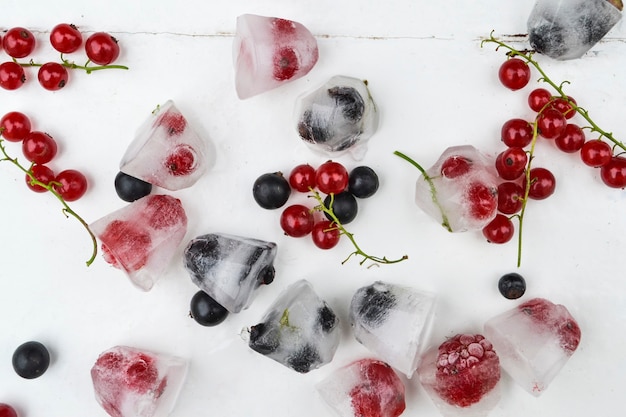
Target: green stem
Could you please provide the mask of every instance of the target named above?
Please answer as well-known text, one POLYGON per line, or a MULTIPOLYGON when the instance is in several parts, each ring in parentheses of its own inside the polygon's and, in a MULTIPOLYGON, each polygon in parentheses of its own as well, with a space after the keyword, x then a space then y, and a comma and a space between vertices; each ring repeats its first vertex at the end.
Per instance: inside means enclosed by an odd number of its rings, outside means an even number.
MULTIPOLYGON (((120 65, 103 65, 89 66, 91 61, 89 60, 83 65, 79 65, 73 62, 66 60, 61 53, 61 65, 69 69, 77 69, 84 70, 88 74, 94 71, 104 70, 109 69, 119 69, 126 70, 130 69, 126 66, 120 65)), ((28 62, 17 62, 15 59, 14 61, 23 67, 40 67, 44 64, 37 63, 32 60, 28 62)))

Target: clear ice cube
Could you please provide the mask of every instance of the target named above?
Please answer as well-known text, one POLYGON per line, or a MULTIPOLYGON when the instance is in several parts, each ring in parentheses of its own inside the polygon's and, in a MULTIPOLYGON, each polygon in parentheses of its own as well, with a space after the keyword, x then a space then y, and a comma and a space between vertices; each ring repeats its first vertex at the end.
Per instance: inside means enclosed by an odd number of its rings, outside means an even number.
POLYGON ((136 132, 135 137, 127 149, 120 163, 120 170, 129 175, 159 187, 174 191, 190 187, 205 173, 212 161, 209 157, 207 142, 196 133, 182 113, 178 110, 173 101, 169 100, 154 111, 136 132))
POLYGON ((135 285, 145 291, 149 291, 167 267, 185 235, 187 230, 187 216, 180 200, 167 195, 152 194, 137 200, 118 210, 111 213, 92 223, 89 228, 100 241, 104 259, 113 266, 124 271, 135 285))
POLYGON ((355 160, 363 159, 367 149, 367 143, 378 127, 378 113, 366 82, 356 78, 341 76, 334 76, 319 88, 298 98, 295 108, 296 126, 300 138, 310 147, 317 152, 333 157, 349 151, 355 160))
POLYGON ((424 343, 428 336, 434 312, 435 298, 433 294, 416 290, 412 288, 378 281, 371 285, 363 287, 357 290, 351 301, 349 314, 355 338, 378 357, 411 378, 417 367, 424 343))
POLYGON ((257 352, 270 358, 300 373, 305 373, 329 363, 332 359, 339 343, 340 337, 339 319, 327 303, 318 296, 309 282, 305 280, 299 280, 284 290, 266 312, 261 321, 257 324, 244 331, 243 336, 247 337, 249 347, 257 352))
POLYGON ((559 60, 565 60, 579 58, 604 37, 622 17, 622 1, 608 0, 538 0, 530 14, 527 23, 530 44, 537 52, 559 60))
POLYGON ((490 342, 481 335, 469 334, 459 334, 447 340, 437 347, 433 347, 426 351, 418 368, 418 372, 421 384, 443 416, 448 417, 480 417, 485 416, 498 404, 500 397, 500 370, 499 359, 490 342))
POLYGON ((577 323, 566 308, 541 298, 536 298, 528 301, 487 321, 484 328, 485 335, 491 340, 500 357, 502 368, 521 386, 530 393, 536 396, 541 395, 560 371, 577 348, 581 337, 581 332, 577 323))
POLYGON ((417 206, 451 232, 460 232, 472 230, 480 230, 495 218, 497 211, 497 179, 493 162, 483 155, 471 145, 464 145, 447 148, 433 166, 426 170, 428 179, 422 174, 418 179, 416 184, 415 199, 417 206))
POLYGON ((189 242, 184 251, 184 266, 195 284, 231 313, 237 313, 249 306, 253 299, 257 289, 264 284, 270 284, 273 280, 275 271, 273 264, 277 251, 277 247, 275 243, 252 238, 238 236, 227 234, 211 233, 196 237, 189 242))
POLYGON ((186 361, 181 358, 125 346, 116 346, 100 354, 91 371, 91 375, 97 401, 111 417, 166 417, 174 408, 178 395, 186 377, 187 367, 186 361))
POLYGON ((311 70, 318 60, 318 48, 316 40, 308 29, 300 23, 286 19, 248 14, 237 17, 236 32, 233 47, 233 53, 235 72, 235 85, 237 94, 240 99, 245 99, 273 89, 293 80, 303 77, 311 70))
POLYGON ((317 384, 316 388, 321 397, 335 413, 338 417, 398 417, 405 409, 405 388, 402 381, 389 365, 382 361, 369 358, 365 358, 354 362, 336 370, 326 378, 317 384))

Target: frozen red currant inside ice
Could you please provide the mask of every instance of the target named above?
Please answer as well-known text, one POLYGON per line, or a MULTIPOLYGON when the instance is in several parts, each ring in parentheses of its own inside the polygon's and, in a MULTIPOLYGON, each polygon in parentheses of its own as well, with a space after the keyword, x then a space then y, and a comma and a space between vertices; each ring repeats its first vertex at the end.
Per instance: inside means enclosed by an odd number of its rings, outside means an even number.
POLYGON ((497 190, 479 182, 470 183, 465 195, 469 204, 469 213, 473 218, 481 220, 487 219, 492 216, 493 216, 497 208, 497 190))
POLYGON ((295 50, 289 47, 282 47, 274 52, 273 61, 273 75, 276 80, 282 81, 291 79, 296 73, 300 67, 298 56, 295 50))
POLYGON ((177 145, 174 149, 166 158, 164 163, 170 173, 175 176, 183 176, 188 175, 195 170, 197 164, 196 161, 196 156, 194 150, 190 147, 186 145, 177 145))
POLYGON ((300 204, 296 204, 285 208, 281 214, 280 221, 281 227, 286 235, 293 237, 302 237, 308 235, 313 230, 314 224, 314 218, 310 208, 300 204))
POLYGON ((602 181, 608 186, 614 188, 626 188, 626 159, 622 156, 613 156, 607 164, 603 165, 600 169, 600 173, 602 181))
POLYGON ((498 75, 501 82, 504 86, 512 90, 519 90, 527 85, 531 76, 531 72, 528 64, 521 59, 517 58, 509 58, 500 66, 498 75))
POLYGON ((315 181, 319 190, 323 193, 328 194, 337 194, 345 190, 349 182, 349 173, 343 165, 337 162, 332 161, 328 161, 317 167, 315 181))
POLYGON ((151 242, 150 235, 139 228, 129 221, 113 220, 106 228, 101 236, 103 256, 106 262, 118 268, 122 268, 129 272, 137 271, 143 267, 147 263, 149 255, 148 252, 151 242))
POLYGON ((458 177, 468 173, 471 169, 472 161, 462 156, 449 156, 443 163, 441 167, 441 174, 445 177, 450 179, 458 177))

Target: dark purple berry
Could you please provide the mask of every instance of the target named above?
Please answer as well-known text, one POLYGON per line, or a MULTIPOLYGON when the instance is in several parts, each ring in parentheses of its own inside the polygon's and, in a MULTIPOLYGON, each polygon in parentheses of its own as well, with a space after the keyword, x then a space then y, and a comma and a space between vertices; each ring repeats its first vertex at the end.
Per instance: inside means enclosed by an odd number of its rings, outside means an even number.
POLYGON ((526 284, 524 279, 519 273, 512 272, 504 275, 500 278, 498 284, 498 288, 500 292, 505 298, 510 299, 517 299, 521 297, 525 292, 526 288, 526 284))
POLYGON ((262 208, 269 209, 276 209, 282 207, 287 201, 291 193, 291 189, 288 181, 280 171, 275 173, 269 173, 261 175, 254 183, 253 188, 253 196, 255 200, 262 208))
POLYGON ((119 172, 116 176, 114 182, 116 193, 123 201, 132 202, 137 200, 150 194, 152 190, 152 184, 139 179, 122 172, 119 172))
POLYGON ((349 174, 349 180, 348 189, 356 198, 367 198, 375 194, 379 187, 379 180, 377 175, 372 168, 365 166, 360 166, 353 169, 349 174))
MULTIPOLYGON (((324 203, 325 207, 331 208, 337 218, 342 225, 347 224, 354 220, 358 212, 358 204, 354 195, 348 191, 345 191, 335 195, 332 199, 330 194, 325 198, 324 203), (332 208, 331 205, 331 199, 332 201, 332 208)), ((325 213, 325 215, 329 220, 333 220, 329 214, 325 213)))
POLYGON ((45 373, 50 363, 50 356, 48 351, 44 345, 35 341, 29 341, 19 346, 15 351, 12 358, 12 364, 15 371, 18 375, 26 379, 33 379, 39 377, 45 373))
POLYGON ((217 325, 221 323, 225 320, 229 313, 224 307, 203 291, 198 291, 192 298, 190 304, 190 315, 195 321, 201 325, 209 327, 217 325))

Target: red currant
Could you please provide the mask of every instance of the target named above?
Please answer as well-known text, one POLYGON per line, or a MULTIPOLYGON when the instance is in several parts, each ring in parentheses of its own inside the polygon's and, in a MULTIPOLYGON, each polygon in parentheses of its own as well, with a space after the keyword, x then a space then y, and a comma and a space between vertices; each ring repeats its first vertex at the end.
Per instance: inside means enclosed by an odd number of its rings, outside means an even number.
MULTIPOLYGON (((556 180, 553 174, 547 169, 539 167, 531 169, 529 174, 530 182, 528 197, 537 200, 542 200, 550 196, 554 193, 556 185, 556 180)), ((526 189, 526 177, 524 177, 523 184, 524 189, 526 189)))
POLYGON ((18 417, 17 413, 14 408, 7 404, 1 403, 0 404, 0 417, 18 417))
POLYGON ((539 133, 541 136, 547 139, 554 139, 564 130, 567 123, 566 119, 560 111, 550 107, 542 111, 537 118, 537 125, 539 133))
POLYGON ((497 214, 495 218, 488 224, 482 230, 484 236, 490 243, 501 244, 508 242, 513 237, 515 228, 511 220, 506 216, 502 214, 497 214))
POLYGON ((449 178, 456 178, 465 174, 469 172, 472 164, 472 162, 466 158, 462 156, 451 156, 444 161, 441 167, 441 173, 444 177, 449 178))
POLYGON ((280 225, 286 235, 293 237, 302 237, 308 235, 313 230, 314 224, 314 218, 310 209, 303 205, 297 204, 287 207, 282 213, 280 219, 280 225))
POLYGON ((573 153, 579 151, 583 146, 585 142, 585 136, 584 132, 578 125, 574 124, 567 124, 563 131, 560 135, 556 137, 555 141, 555 145, 562 151, 568 153, 573 153))
POLYGON ((281 81, 290 80, 299 69, 299 62, 297 53, 292 47, 284 47, 275 51, 273 58, 273 75, 276 80, 281 81))
POLYGON ((591 140, 584 143, 580 151, 580 155, 583 162, 587 165, 593 167, 600 167, 609 163, 612 157, 612 150, 610 145, 604 141, 597 139, 599 140, 591 140))
POLYGON ((529 93, 528 100, 529 107, 536 112, 540 112, 552 99, 552 94, 547 90, 543 88, 537 88, 529 93))
POLYGON ((120 50, 117 39, 105 32, 96 32, 87 39, 85 43, 85 50, 88 57, 91 61, 99 65, 107 65, 115 61, 119 56, 120 50))
POLYGON ((71 53, 76 51, 82 45, 82 35, 76 26, 72 24, 61 23, 55 26, 50 33, 50 42, 54 49, 62 53, 71 53))
POLYGON ((14 58, 23 58, 29 55, 35 49, 35 38, 29 30, 21 27, 15 27, 7 31, 2 41, 4 49, 8 55, 14 58))
POLYGON ((528 159, 526 152, 521 147, 511 147, 499 154, 496 159, 495 166, 500 177, 506 180, 514 180, 522 176, 525 170, 528 159))
POLYGON ((483 220, 492 216, 495 212, 497 208, 497 190, 491 188, 484 184, 476 182, 469 185, 466 194, 467 201, 469 202, 469 211, 471 216, 476 219, 483 220))
POLYGON ((47 90, 52 91, 60 90, 67 84, 69 76, 67 69, 62 64, 54 62, 49 62, 44 64, 39 68, 38 75, 38 80, 41 86, 47 90))
POLYGON ((331 221, 327 220, 323 220, 316 223, 315 224, 312 230, 312 239, 315 245, 319 248, 324 249, 328 249, 332 248, 338 244, 341 235, 339 230, 335 224, 331 221))
POLYGON ((560 97, 554 97, 549 105, 562 113, 566 119, 570 119, 577 113, 572 106, 572 102, 576 106, 576 101, 572 98, 568 96, 567 99, 560 97))
POLYGON ((510 215, 514 214, 520 211, 523 205, 524 193, 522 186, 514 182, 504 182, 498 185, 498 210, 502 213, 510 215))
POLYGON ((626 158, 620 156, 616 156, 612 157, 609 163, 602 166, 600 170, 601 178, 604 183, 608 186, 614 188, 626 188, 626 158))
POLYGON ((518 58, 510 58, 501 65, 499 69, 499 79, 504 86, 512 90, 519 90, 527 85, 531 76, 531 72, 527 63, 518 58))
POLYGON ((316 170, 311 165, 307 164, 302 164, 295 167, 291 172, 289 176, 289 183, 292 188, 300 192, 308 192, 315 187, 315 182, 316 170))
POLYGON ((31 123, 29 118, 23 113, 14 111, 6 114, 0 120, 0 134, 7 140, 13 142, 18 142, 24 139, 31 131, 31 123))
POLYGON ((328 161, 319 166, 316 171, 315 180, 317 186, 322 193, 329 194, 337 194, 345 190, 349 182, 349 173, 343 165, 339 163, 331 161, 328 161))
POLYGON ((49 134, 38 131, 33 131, 22 141, 22 150, 26 159, 37 164, 45 164, 51 161, 57 153, 57 146, 56 142, 49 134))
POLYGON ((533 136, 533 126, 527 121, 522 119, 516 118, 504 123, 501 130, 501 139, 508 147, 518 147, 523 148, 527 146, 531 143, 533 136))
POLYGON ((17 63, 12 61, 8 61, 0 64, 0 87, 1 87, 7 90, 14 90, 22 86, 26 80, 24 69, 17 63))
POLYGON ((88 185, 86 177, 83 174, 76 170, 68 169, 70 170, 65 170, 56 175, 55 182, 61 183, 59 185, 55 185, 55 191, 58 192, 65 201, 75 201, 82 197, 86 193, 88 185))
MULTIPOLYGON (((31 168, 31 172, 37 181, 47 185, 52 181, 55 180, 55 175, 53 171, 48 167, 44 165, 35 165, 31 168)), ((28 174, 25 177, 26 184, 28 188, 35 192, 42 193, 48 191, 47 189, 39 185, 35 185, 31 183, 31 178, 28 174)))
POLYGON ((197 166, 195 153, 192 148, 186 145, 178 145, 171 154, 168 155, 164 162, 165 166, 172 175, 177 176, 181 176, 188 175, 195 170, 197 166))

